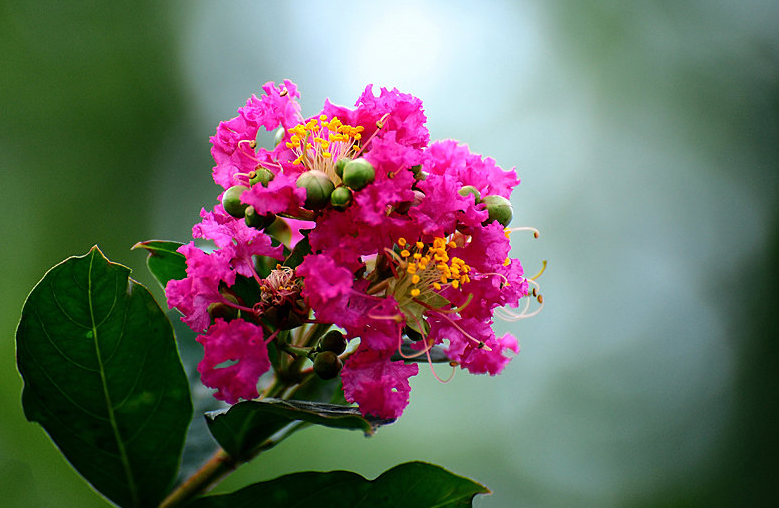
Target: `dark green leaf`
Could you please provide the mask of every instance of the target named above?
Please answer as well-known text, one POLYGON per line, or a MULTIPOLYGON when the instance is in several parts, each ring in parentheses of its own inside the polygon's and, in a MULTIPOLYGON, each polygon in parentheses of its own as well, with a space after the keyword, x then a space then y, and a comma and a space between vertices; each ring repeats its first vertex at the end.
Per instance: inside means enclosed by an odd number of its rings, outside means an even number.
POLYGON ((294 473, 269 481, 257 483, 232 493, 201 498, 190 504, 189 508, 285 508, 314 506, 324 508, 334 507, 341 508, 442 508, 471 507, 473 498, 478 494, 490 494, 489 490, 476 482, 453 474, 438 466, 421 462, 409 462, 390 469, 372 481, 352 472, 343 471, 294 473))
POLYGON ((298 386, 289 398, 295 400, 318 402, 327 402, 333 404, 347 406, 349 404, 344 397, 342 382, 340 375, 328 380, 324 380, 315 374, 312 374, 298 386))
POLYGON ((87 255, 67 259, 49 271, 28 296, 17 331, 17 362, 24 381, 22 401, 26 417, 41 424, 68 460, 99 492, 122 507, 144 507, 156 505, 165 495, 175 477, 184 438, 192 413, 187 382, 176 347, 170 322, 145 288, 129 278, 130 269, 108 261, 96 246, 87 255))
POLYGON ((186 278, 186 260, 185 256, 176 250, 184 244, 178 243, 179 242, 151 240, 144 242, 140 242, 134 245, 132 249, 142 248, 147 250, 149 254, 147 258, 147 265, 150 271, 164 289, 169 280, 180 280, 186 278))
POLYGON ((331 427, 362 430, 368 436, 372 435, 379 426, 395 421, 362 416, 357 408, 332 404, 302 401, 271 399, 260 401, 246 401, 236 404, 226 411, 205 414, 211 433, 228 454, 239 459, 247 458, 271 436, 292 422, 301 421, 331 427))

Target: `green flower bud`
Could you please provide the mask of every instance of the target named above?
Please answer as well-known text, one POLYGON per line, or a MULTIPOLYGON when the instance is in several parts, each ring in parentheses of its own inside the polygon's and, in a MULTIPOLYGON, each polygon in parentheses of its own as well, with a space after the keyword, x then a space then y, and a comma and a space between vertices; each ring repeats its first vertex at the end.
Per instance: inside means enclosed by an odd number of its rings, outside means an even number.
POLYGON ((275 214, 261 215, 256 212, 253 206, 248 206, 245 211, 244 218, 247 226, 260 230, 264 229, 272 223, 275 219, 275 214))
POLYGON ((422 165, 420 164, 416 165, 415 165, 409 168, 415 176, 419 174, 420 173, 422 169, 422 165))
POLYGON ((274 146, 278 146, 283 140, 284 138, 286 133, 284 128, 283 127, 279 127, 276 131, 274 135, 274 146))
POLYGON ((332 193, 334 189, 334 184, 324 172, 317 170, 310 170, 301 174, 298 178, 296 182, 297 187, 302 187, 306 189, 306 198, 304 206, 311 210, 317 210, 322 208, 328 204, 332 193))
POLYGON ((331 330, 320 339, 317 348, 320 352, 329 351, 338 355, 344 352, 347 345, 347 341, 342 333, 337 330, 331 330))
POLYGON ((409 211, 411 207, 417 206, 421 203, 425 196, 424 192, 414 189, 413 191, 414 195, 414 199, 411 201, 405 201, 401 202, 397 205, 396 210, 398 213, 405 214, 409 211))
POLYGON ((339 186, 334 189, 330 197, 330 199, 332 206, 338 209, 344 209, 350 205, 352 201, 352 191, 348 187, 344 186, 339 186))
POLYGON ((347 157, 343 157, 341 158, 340 158, 336 161, 335 170, 336 175, 340 178, 343 178, 343 170, 346 164, 352 160, 353 159, 351 159, 347 157))
POLYGON ((326 380, 334 378, 338 375, 343 366, 341 359, 333 351, 325 351, 317 354, 314 360, 313 367, 314 372, 322 379, 326 380))
POLYGON ((461 196, 465 197, 469 194, 474 195, 475 203, 478 204, 481 202, 481 196, 479 190, 473 186, 467 185, 461 188, 458 192, 461 196))
POLYGON ((364 188, 375 180, 375 171, 373 167, 368 161, 363 158, 359 158, 346 163, 343 169, 343 181, 345 185, 356 191, 358 191, 364 188))
POLYGON ((509 200, 501 196, 495 195, 490 195, 483 198, 482 202, 486 207, 490 217, 482 224, 488 224, 495 220, 505 227, 511 222, 513 214, 513 209, 509 200))
POLYGON ((242 193, 249 189, 246 187, 241 185, 237 185, 231 187, 224 192, 222 199, 222 204, 226 212, 236 218, 243 218, 246 209, 248 205, 241 202, 240 197, 242 193))
POLYGON ((260 183, 266 188, 268 184, 274 178, 274 174, 269 170, 263 167, 259 167, 253 171, 254 175, 250 179, 250 184, 253 185, 260 183))
POLYGON ((213 303, 209 305, 207 310, 212 319, 223 318, 226 322, 236 318, 238 315, 238 310, 233 307, 227 305, 223 303, 219 302, 220 303, 213 303))
MULTIPOLYGON (((212 319, 222 318, 226 321, 229 321, 238 317, 239 312, 236 308, 221 302, 215 302, 208 306, 207 310, 212 319)), ((223 297, 230 302, 237 304, 239 303, 236 297, 228 293, 222 293, 223 297)))

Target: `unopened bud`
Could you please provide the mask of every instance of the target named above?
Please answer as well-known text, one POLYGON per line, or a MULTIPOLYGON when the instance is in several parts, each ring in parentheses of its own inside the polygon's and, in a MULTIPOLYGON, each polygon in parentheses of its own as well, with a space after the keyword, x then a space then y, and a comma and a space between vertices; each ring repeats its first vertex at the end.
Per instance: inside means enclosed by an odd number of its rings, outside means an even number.
POLYGON ((338 159, 335 165, 335 171, 336 175, 340 178, 343 178, 343 171, 346 164, 352 160, 353 159, 351 159, 347 157, 343 157, 338 159))
POLYGON ((490 195, 483 198, 482 203, 485 205, 489 215, 488 219, 483 224, 491 223, 492 221, 496 220, 506 228, 511 221, 513 214, 513 209, 509 200, 501 196, 495 195, 490 195))
POLYGON ((368 161, 363 158, 359 158, 346 163, 343 169, 343 174, 342 178, 345 185, 356 191, 358 191, 364 188, 375 180, 375 171, 373 167, 368 161))
POLYGON ((240 185, 235 185, 226 190, 222 197, 222 205, 226 212, 232 216, 238 218, 243 218, 246 209, 248 205, 241 202, 240 197, 242 193, 248 189, 247 187, 240 185))
POLYGON ((425 197, 424 193, 418 190, 413 189, 414 197, 412 201, 404 201, 398 204, 396 211, 399 213, 404 214, 408 212, 411 207, 414 207, 419 205, 425 197))
POLYGON ((298 178, 296 183, 297 187, 301 187, 306 189, 306 198, 304 206, 311 210, 317 210, 322 208, 328 204, 332 193, 334 189, 334 184, 324 172, 317 170, 310 170, 301 174, 298 178))
POLYGON ((208 307, 207 311, 212 319, 223 318, 226 322, 236 318, 238 315, 238 310, 235 308, 223 303, 211 303, 208 307))
POLYGON ((274 178, 274 174, 269 170, 263 167, 259 167, 254 170, 254 175, 250 179, 250 184, 254 185, 258 183, 262 184, 263 187, 267 187, 268 183, 274 178))
POLYGON ((342 333, 337 330, 332 330, 327 333, 319 340, 318 349, 321 351, 329 351, 338 355, 344 352, 347 345, 347 341, 342 333))
POLYGON ((332 206, 338 209, 344 209, 350 205, 352 201, 352 191, 348 187, 344 186, 339 186, 333 190, 330 199, 332 206))
POLYGON ((275 219, 275 215, 273 214, 262 215, 258 214, 253 206, 248 206, 245 211, 244 218, 247 226, 260 230, 264 229, 272 223, 275 219))
POLYGON ((274 146, 278 146, 284 138, 284 137, 286 133, 284 128, 283 127, 279 127, 276 131, 274 135, 274 146))
MULTIPOLYGON (((207 311, 212 319, 222 318, 226 321, 229 321, 238 317, 238 309, 226 303, 220 302, 216 302, 208 305, 207 311)), ((237 304, 239 303, 236 297, 231 294, 222 293, 222 297, 233 304, 237 304)))
POLYGON ((338 355, 331 351, 325 351, 316 355, 313 365, 314 372, 322 379, 326 380, 334 378, 338 375, 343 366, 342 362, 338 355))
POLYGON ((479 190, 473 186, 467 185, 460 188, 458 192, 461 196, 465 197, 470 194, 474 196, 475 203, 478 204, 481 202, 481 196, 479 190))

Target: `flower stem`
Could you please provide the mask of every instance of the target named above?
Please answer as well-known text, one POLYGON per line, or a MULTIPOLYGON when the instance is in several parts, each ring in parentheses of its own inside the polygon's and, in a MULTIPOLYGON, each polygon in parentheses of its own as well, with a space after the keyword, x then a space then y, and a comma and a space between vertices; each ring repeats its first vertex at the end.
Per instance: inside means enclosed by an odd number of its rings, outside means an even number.
POLYGON ((231 472, 239 465, 238 461, 229 456, 224 450, 219 449, 216 454, 185 482, 177 487, 159 506, 159 508, 173 508, 183 506, 192 499, 201 494, 212 485, 231 472))

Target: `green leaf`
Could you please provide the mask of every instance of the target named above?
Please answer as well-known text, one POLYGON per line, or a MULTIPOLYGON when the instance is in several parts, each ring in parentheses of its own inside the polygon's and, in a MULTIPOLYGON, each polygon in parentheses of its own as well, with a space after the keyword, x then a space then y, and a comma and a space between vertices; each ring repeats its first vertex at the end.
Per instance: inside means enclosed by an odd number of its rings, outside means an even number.
POLYGON ((379 426, 395 421, 362 416, 357 408, 332 404, 304 401, 271 399, 260 401, 246 401, 236 404, 226 411, 214 412, 205 414, 211 433, 227 453, 240 460, 251 457, 254 451, 274 434, 296 420, 330 427, 362 430, 366 436, 372 435, 379 426))
POLYGON ((176 250, 184 244, 176 242, 170 241, 149 240, 135 244, 132 249, 142 248, 148 250, 147 265, 149 270, 161 285, 163 290, 169 280, 180 280, 186 278, 186 260, 185 256, 176 250))
POLYGON ((477 494, 491 494, 487 488, 471 480, 456 475, 438 466, 422 462, 409 462, 390 469, 372 481, 352 472, 347 471, 294 473, 269 481, 257 483, 229 494, 215 495, 201 498, 190 504, 188 508, 286 508, 308 506, 348 508, 440 508, 471 507, 473 499, 477 494))
POLYGON ((175 477, 185 434, 192 415, 188 386, 175 343, 170 322, 146 289, 129 277, 129 268, 108 261, 96 246, 85 255, 70 258, 49 270, 28 296, 16 334, 18 367, 24 380, 22 402, 26 418, 42 426, 76 470, 98 491, 122 507, 152 507, 163 499, 175 477))

